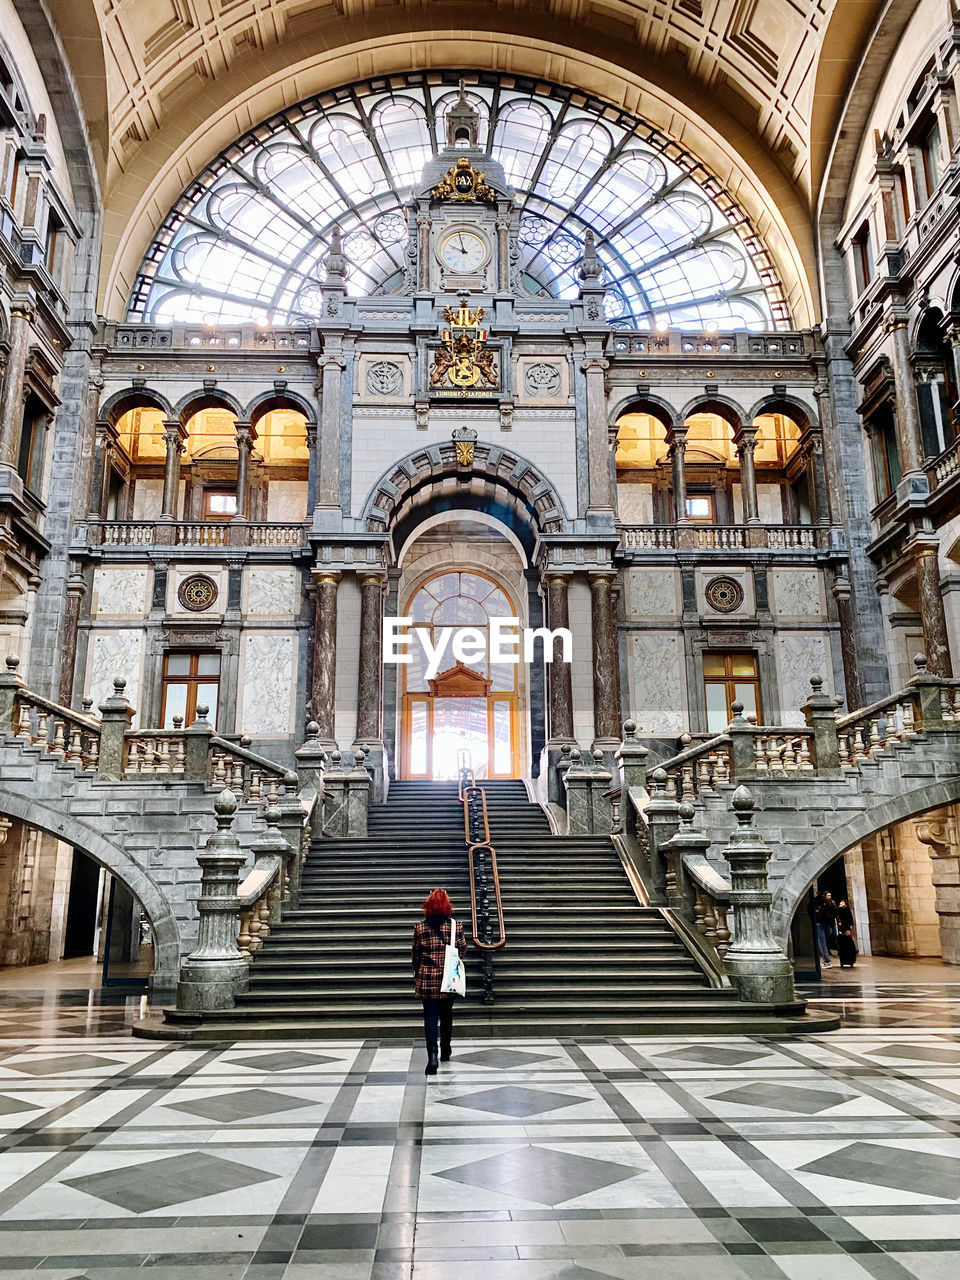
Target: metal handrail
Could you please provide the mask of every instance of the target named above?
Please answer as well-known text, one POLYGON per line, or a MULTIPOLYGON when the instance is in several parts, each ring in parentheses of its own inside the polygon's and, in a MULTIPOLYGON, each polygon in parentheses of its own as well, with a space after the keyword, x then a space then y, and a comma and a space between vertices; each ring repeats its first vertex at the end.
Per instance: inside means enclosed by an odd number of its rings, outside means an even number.
POLYGON ((458 796, 463 806, 465 840, 467 847, 471 902, 471 922, 474 947, 481 953, 483 980, 483 1003, 493 1005, 493 954, 506 946, 506 938, 495 847, 491 844, 485 790, 476 783, 475 774, 466 751, 458 752, 458 796), (497 938, 490 940, 490 896, 491 888, 495 909, 497 938), (471 829, 471 810, 475 820, 478 816, 482 826, 482 839, 475 839, 481 832, 471 829), (477 816, 476 802, 481 807, 477 816))

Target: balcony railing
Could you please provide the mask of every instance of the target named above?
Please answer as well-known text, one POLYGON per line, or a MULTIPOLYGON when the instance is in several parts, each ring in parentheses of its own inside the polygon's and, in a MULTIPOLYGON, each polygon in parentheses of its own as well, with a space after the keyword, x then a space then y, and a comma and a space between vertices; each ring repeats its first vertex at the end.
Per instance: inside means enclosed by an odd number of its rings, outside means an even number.
POLYGON ((761 525, 689 525, 683 526, 627 525, 622 527, 621 544, 625 550, 669 551, 674 550, 719 550, 764 549, 778 551, 814 551, 828 546, 829 528, 818 526, 761 525))
POLYGON ((306 525, 302 523, 241 521, 221 523, 213 522, 154 521, 90 521, 86 523, 87 545, 107 547, 190 547, 194 548, 235 546, 248 547, 304 547, 306 525))

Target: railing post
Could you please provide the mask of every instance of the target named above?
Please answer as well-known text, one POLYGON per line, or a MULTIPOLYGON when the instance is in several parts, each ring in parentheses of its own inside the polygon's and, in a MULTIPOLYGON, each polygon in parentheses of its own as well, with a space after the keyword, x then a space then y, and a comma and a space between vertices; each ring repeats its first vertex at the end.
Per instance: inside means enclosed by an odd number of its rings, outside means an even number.
POLYGON ((209 1012, 233 1007, 236 994, 248 985, 249 977, 247 964, 237 947, 239 920, 238 890, 240 869, 246 859, 231 826, 238 803, 232 791, 224 789, 214 803, 218 828, 207 840, 205 849, 196 857, 202 872, 200 896, 198 900, 199 926, 198 945, 182 965, 177 990, 177 1008, 186 1011, 209 1012))
POLYGON ((267 922, 270 927, 280 923, 282 912, 283 882, 288 860, 292 851, 290 842, 286 839, 281 829, 284 813, 278 804, 266 806, 263 816, 267 828, 251 843, 251 851, 254 856, 253 872, 259 870, 274 859, 279 861, 276 876, 269 889, 264 891, 267 898, 269 911, 267 922))
POLYGON ((305 817, 299 793, 300 785, 298 774, 292 770, 285 773, 283 779, 283 793, 278 802, 280 831, 288 846, 288 850, 284 857, 285 882, 280 900, 281 910, 277 912, 279 920, 284 899, 288 900, 292 908, 296 908, 299 902, 305 817))
POLYGON ((196 720, 184 731, 185 738, 184 779, 189 780, 206 782, 208 778, 208 761, 210 746, 210 740, 214 732, 213 726, 207 719, 209 708, 202 704, 197 706, 196 720))
POLYGON ((19 657, 11 654, 6 657, 5 664, 6 670, 0 674, 0 735, 4 736, 16 732, 16 726, 12 723, 17 694, 26 687, 24 680, 18 675, 19 657))
POLYGON ((98 765, 98 774, 105 779, 116 780, 122 779, 124 764, 124 735, 130 727, 135 711, 124 695, 126 680, 120 676, 113 680, 114 692, 99 708, 101 719, 100 747, 98 765))
POLYGON ((342 756, 339 750, 333 750, 330 754, 330 764, 324 775, 324 803, 322 823, 322 830, 325 835, 336 838, 348 835, 345 781, 347 772, 341 766, 342 756))
POLYGON ((667 869, 665 847, 679 828, 678 805, 675 796, 668 795, 667 788, 668 777, 664 770, 658 768, 652 773, 650 795, 646 809, 649 832, 649 845, 650 875, 652 883, 652 902, 663 903, 666 897, 667 869))
POLYGON ((823 777, 840 776, 840 764, 838 734, 836 716, 837 700, 822 692, 824 681, 820 675, 810 676, 812 692, 801 708, 807 724, 813 729, 816 767, 817 775, 823 777))
POLYGON ((624 793, 634 790, 642 790, 646 788, 646 760, 649 751, 636 738, 637 727, 634 721, 627 719, 623 725, 623 739, 615 757, 620 767, 621 783, 624 793))
POLYGON ((667 905, 682 912, 690 922, 694 923, 694 893, 683 871, 683 856, 689 854, 705 857, 712 841, 705 833, 694 829, 693 824, 695 808, 688 800, 679 804, 677 814, 681 825, 664 847, 667 865, 666 892, 667 905))
POLYGON ((613 775, 604 765, 604 751, 599 746, 592 751, 593 763, 590 780, 590 806, 592 834, 610 834, 613 823, 613 812, 610 798, 605 793, 611 789, 613 775))
POLYGON ((733 938, 724 958, 724 965, 742 1000, 756 1003, 791 1004, 796 1000, 791 963, 772 935, 771 896, 766 868, 771 853, 754 825, 754 799, 747 787, 741 786, 733 793, 732 802, 738 825, 723 853, 730 870, 730 900, 734 916, 733 938))
POLYGON ((354 752, 354 767, 345 774, 344 798, 346 813, 347 835, 351 837, 365 837, 367 833, 367 821, 372 783, 372 778, 366 767, 366 753, 361 747, 354 752))
POLYGON ((590 785, 593 770, 583 765, 580 749, 574 746, 570 753, 570 763, 563 776, 563 784, 566 790, 567 828, 567 835, 587 835, 593 833, 590 785))
POLYGON ((735 701, 730 705, 734 716, 726 730, 731 739, 730 754, 732 779, 738 780, 755 773, 755 729, 743 715, 744 706, 741 702, 735 701))
POLYGON ((300 791, 309 804, 317 796, 313 822, 313 833, 318 835, 322 833, 322 824, 324 793, 324 768, 326 761, 326 754, 320 742, 319 733, 319 724, 315 721, 310 721, 306 727, 306 737, 303 744, 295 753, 300 787, 300 791))
POLYGON ((941 689, 944 683, 943 679, 930 673, 927 668, 927 658, 921 653, 914 658, 916 673, 907 684, 916 688, 920 708, 921 726, 923 730, 941 730, 945 728, 941 697, 941 689))

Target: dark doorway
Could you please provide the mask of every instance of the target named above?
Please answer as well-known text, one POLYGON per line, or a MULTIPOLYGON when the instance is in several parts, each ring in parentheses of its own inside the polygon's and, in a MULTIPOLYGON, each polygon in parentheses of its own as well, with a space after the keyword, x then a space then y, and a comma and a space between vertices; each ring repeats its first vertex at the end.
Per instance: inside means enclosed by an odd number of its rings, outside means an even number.
POLYGON ((82 851, 74 850, 64 940, 63 959, 93 955, 97 916, 100 867, 82 851))

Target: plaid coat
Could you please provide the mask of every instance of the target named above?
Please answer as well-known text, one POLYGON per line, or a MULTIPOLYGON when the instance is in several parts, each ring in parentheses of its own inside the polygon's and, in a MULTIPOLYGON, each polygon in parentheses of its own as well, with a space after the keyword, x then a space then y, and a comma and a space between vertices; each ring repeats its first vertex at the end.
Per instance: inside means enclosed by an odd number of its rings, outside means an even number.
MULTIPOLYGON (((450 943, 450 921, 445 919, 437 930, 424 920, 415 924, 413 932, 412 962, 415 979, 416 994, 422 998, 441 998, 441 984, 443 972, 445 946, 450 943)), ((456 932, 456 945, 461 958, 466 958, 466 944, 462 925, 458 920, 456 932)), ((434 923, 439 918, 433 916, 434 923)))

